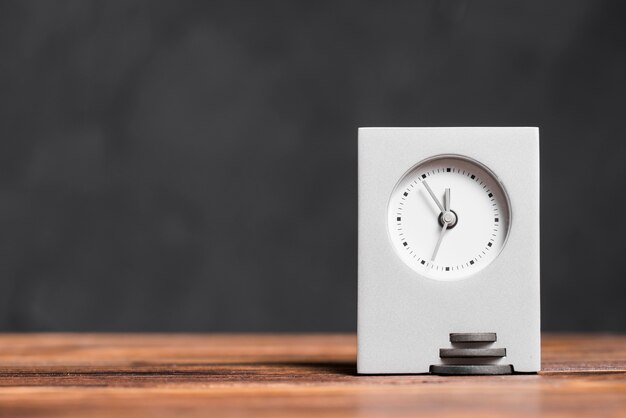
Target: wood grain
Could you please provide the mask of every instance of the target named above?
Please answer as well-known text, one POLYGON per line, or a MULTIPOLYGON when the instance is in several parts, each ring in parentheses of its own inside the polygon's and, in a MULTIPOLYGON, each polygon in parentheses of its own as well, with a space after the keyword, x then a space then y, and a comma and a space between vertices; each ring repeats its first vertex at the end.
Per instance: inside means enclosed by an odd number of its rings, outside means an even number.
POLYGON ((444 377, 428 375, 396 376, 357 376, 355 363, 356 343, 354 335, 304 335, 74 334, 0 334, 0 416, 9 417, 213 416, 329 417, 336 416, 388 417, 423 416, 444 417, 539 416, 562 417, 583 416, 626 417, 626 336, 602 335, 545 335, 543 341, 543 371, 538 375, 444 377))

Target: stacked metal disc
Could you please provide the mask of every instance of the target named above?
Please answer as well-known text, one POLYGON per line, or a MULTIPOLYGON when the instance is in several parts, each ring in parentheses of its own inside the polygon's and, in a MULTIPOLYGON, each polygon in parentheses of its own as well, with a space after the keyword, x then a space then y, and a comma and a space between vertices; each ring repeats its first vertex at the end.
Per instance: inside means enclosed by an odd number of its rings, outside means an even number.
POLYGON ((454 347, 450 348, 440 348, 440 355, 443 365, 430 365, 430 372, 434 374, 447 375, 491 375, 510 374, 514 371, 511 364, 495 364, 493 361, 506 356, 506 348, 495 348, 491 346, 497 341, 497 337, 496 333, 481 332, 482 333, 450 333, 450 341, 454 347))

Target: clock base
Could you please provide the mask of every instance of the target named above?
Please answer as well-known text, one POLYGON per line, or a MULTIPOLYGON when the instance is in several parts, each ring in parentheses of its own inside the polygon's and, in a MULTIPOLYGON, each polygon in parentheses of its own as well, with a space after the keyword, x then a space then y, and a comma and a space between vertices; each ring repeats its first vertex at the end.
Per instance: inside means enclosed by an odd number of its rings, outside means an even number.
POLYGON ((513 374, 513 366, 509 364, 492 364, 493 359, 503 358, 506 357, 506 348, 497 348, 485 347, 485 345, 490 345, 497 341, 497 333, 481 332, 479 333, 450 333, 449 335, 451 344, 457 344, 457 346, 452 348, 441 348, 439 352, 439 356, 445 364, 437 365, 431 365, 429 371, 434 374, 445 375, 492 375, 513 374))
POLYGON ((430 373, 441 375, 500 375, 511 374, 513 373, 513 369, 512 365, 430 365, 430 373))

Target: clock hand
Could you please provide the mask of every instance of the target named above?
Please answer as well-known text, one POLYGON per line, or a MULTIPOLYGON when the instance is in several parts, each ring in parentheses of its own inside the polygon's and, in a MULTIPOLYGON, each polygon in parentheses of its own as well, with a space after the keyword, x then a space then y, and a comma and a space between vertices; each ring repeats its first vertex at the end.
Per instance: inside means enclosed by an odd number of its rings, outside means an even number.
POLYGON ((444 208, 437 198, 428 184, 425 180, 422 180, 422 183, 426 188, 432 198, 435 202, 439 208, 441 212, 445 212, 445 210, 444 208))
POLYGON ((446 212, 449 211, 450 211, 450 189, 448 188, 445 189, 444 202, 444 207, 446 212))
POLYGON ((449 223, 444 220, 443 222, 443 226, 440 233, 439 238, 438 240, 432 256, 430 261, 434 261, 438 252, 441 243, 445 233, 448 227, 449 223))

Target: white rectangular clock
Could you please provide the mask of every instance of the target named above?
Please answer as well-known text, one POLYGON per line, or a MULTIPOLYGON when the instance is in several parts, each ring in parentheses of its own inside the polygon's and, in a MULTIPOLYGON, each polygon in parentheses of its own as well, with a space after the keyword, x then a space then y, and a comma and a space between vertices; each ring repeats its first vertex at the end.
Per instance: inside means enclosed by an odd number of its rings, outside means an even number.
POLYGON ((463 127, 459 128, 359 128, 358 148, 358 372, 364 374, 434 373, 441 374, 508 374, 514 372, 537 372, 540 368, 540 293, 539 210, 539 132, 535 127, 463 127))

